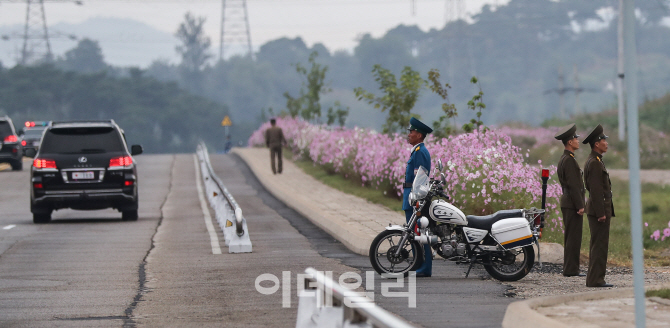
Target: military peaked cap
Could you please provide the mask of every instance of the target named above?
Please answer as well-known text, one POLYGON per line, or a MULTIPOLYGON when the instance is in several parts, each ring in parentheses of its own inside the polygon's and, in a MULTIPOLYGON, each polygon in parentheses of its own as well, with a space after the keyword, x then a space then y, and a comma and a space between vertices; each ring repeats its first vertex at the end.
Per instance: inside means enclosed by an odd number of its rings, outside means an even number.
POLYGON ((410 125, 408 129, 409 130, 415 130, 425 135, 429 134, 429 133, 433 132, 433 129, 429 127, 425 124, 417 119, 413 117, 410 120, 410 125))
POLYGON ((603 128, 601 124, 598 124, 589 134, 583 141, 583 144, 586 144, 591 142, 591 141, 595 142, 603 139, 607 139, 609 137, 603 133, 603 128))
POLYGON ((576 130, 576 126, 575 124, 571 124, 560 128, 558 133, 555 135, 555 139, 563 141, 568 140, 579 137, 579 135, 575 134, 576 130))

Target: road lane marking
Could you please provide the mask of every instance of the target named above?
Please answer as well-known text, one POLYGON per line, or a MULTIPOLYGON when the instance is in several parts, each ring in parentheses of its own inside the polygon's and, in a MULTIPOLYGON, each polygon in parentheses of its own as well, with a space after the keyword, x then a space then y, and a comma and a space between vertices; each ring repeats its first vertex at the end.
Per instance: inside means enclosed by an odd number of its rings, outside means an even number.
POLYGON ((3 226, 3 230, 9 230, 17 226, 13 224, 9 225, 8 225, 4 227, 3 226))
POLYGON ((202 185, 202 181, 199 163, 196 154, 193 155, 196 173, 196 182, 198 193, 199 198, 205 222, 210 238, 212 250, 212 254, 222 254, 217 234, 215 230, 212 222, 212 218, 207 204, 205 199, 202 185))
POLYGON ((0 165, 0 171, 3 171, 9 169, 11 166, 9 164, 3 163, 1 164, 0 165))

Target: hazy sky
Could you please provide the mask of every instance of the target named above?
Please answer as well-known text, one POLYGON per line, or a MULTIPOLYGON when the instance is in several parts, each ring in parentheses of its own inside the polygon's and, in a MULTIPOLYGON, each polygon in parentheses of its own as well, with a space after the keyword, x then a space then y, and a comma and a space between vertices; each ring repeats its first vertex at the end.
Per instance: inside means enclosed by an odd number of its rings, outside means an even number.
MULTIPOLYGON (((252 43, 255 48, 268 41, 282 37, 292 37, 300 36, 310 46, 318 42, 324 43, 331 51, 342 49, 350 50, 355 46, 357 37, 365 33, 378 37, 399 24, 417 25, 424 30, 443 27, 448 16, 447 11, 456 0, 414 0, 414 14, 412 14, 412 0, 247 0, 252 43)), ((77 24, 96 17, 110 17, 131 19, 142 22, 158 30, 173 34, 187 12, 206 17, 206 32, 212 41, 212 48, 218 52, 219 35, 221 15, 221 0, 83 0, 83 5, 76 5, 73 1, 53 0, 45 4, 48 26, 60 23, 77 24)), ((24 24, 26 9, 25 1, 15 0, 12 2, 0 1, 0 26, 24 24)), ((478 12, 484 3, 503 5, 509 0, 462 0, 463 8, 466 13, 478 12)), ((97 40, 102 43, 115 40, 97 40)))

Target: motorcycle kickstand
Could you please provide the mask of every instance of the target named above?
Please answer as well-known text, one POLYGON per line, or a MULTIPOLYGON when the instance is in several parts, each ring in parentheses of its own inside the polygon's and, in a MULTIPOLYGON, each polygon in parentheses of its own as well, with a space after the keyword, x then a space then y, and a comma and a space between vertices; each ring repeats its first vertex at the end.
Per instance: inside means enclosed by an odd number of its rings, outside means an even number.
POLYGON ((537 255, 539 264, 540 271, 542 268, 542 264, 540 252, 540 247, 539 242, 540 241, 536 240, 536 244, 538 251, 537 255))
POLYGON ((470 260, 470 265, 466 273, 465 279, 466 277, 467 279, 472 268, 475 263, 475 259, 476 257, 477 256, 473 255, 470 260))

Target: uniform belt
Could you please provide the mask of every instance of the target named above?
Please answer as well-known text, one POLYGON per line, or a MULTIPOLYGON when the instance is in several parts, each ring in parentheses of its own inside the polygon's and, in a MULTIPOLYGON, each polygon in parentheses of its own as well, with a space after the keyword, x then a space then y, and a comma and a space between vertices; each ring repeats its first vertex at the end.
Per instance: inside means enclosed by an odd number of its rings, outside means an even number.
POLYGON ((412 188, 412 183, 403 183, 403 188, 412 188))

